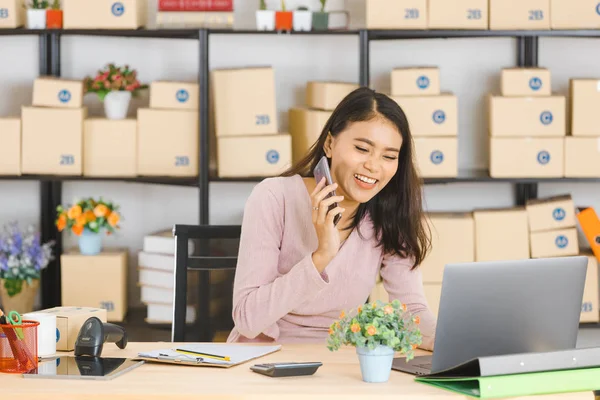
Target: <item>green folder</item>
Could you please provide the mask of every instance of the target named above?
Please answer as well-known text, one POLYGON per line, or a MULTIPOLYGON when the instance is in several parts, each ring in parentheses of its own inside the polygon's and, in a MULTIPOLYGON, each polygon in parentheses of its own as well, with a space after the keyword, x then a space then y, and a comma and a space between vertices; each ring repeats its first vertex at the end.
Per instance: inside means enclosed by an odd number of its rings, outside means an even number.
POLYGON ((587 368, 505 375, 478 377, 442 377, 426 376, 416 377, 415 381, 474 398, 495 398, 575 392, 593 391, 600 389, 600 367, 587 368))

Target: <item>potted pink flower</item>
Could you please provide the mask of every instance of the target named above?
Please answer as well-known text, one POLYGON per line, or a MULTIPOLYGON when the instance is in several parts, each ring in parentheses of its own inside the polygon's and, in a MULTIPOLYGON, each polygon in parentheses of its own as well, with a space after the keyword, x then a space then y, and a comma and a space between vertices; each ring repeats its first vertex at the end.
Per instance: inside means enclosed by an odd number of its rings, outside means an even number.
POLYGON ((99 71, 95 78, 86 77, 84 81, 84 93, 96 93, 100 100, 104 102, 104 108, 107 119, 126 119, 132 96, 137 96, 140 90, 147 89, 149 85, 141 84, 137 77, 137 71, 132 69, 127 65, 123 67, 118 67, 113 64, 109 64, 105 69, 99 71))

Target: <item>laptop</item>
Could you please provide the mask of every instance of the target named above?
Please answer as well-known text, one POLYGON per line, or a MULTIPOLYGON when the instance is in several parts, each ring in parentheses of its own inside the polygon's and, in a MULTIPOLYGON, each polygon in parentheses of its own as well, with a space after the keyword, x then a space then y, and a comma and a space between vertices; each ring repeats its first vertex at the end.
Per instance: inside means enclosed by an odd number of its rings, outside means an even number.
POLYGON ((544 352, 574 349, 577 341, 581 309, 588 262, 587 256, 447 264, 444 270, 433 355, 429 356, 417 356, 407 363, 404 358, 394 358, 392 369, 416 375, 427 375, 441 372, 478 357, 537 352, 544 352))

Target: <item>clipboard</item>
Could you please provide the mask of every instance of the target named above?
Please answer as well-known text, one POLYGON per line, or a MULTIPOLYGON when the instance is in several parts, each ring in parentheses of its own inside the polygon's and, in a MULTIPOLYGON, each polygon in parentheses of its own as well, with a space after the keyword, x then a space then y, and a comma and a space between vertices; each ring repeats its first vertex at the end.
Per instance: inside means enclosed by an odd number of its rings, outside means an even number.
POLYGON ((149 362, 163 363, 177 365, 205 367, 230 368, 281 350, 281 345, 271 346, 234 345, 213 343, 207 344, 195 344, 191 343, 178 346, 178 348, 193 352, 227 355, 231 360, 227 361, 188 354, 184 354, 179 352, 174 348, 154 350, 147 352, 140 352, 134 360, 143 360, 149 362))

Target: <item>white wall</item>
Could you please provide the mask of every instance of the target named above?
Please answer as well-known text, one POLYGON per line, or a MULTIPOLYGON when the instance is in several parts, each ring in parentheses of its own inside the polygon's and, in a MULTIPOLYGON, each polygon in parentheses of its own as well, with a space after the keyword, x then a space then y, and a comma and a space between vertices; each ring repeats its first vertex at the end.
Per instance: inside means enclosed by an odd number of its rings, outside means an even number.
MULTIPOLYGON (((499 72, 502 67, 515 65, 516 45, 513 39, 487 38, 483 39, 443 39, 373 42, 371 46, 371 83, 375 89, 389 92, 389 72, 395 66, 418 65, 438 65, 441 69, 442 90, 454 92, 459 98, 460 133, 459 146, 460 168, 485 168, 488 161, 487 117, 483 103, 486 93, 499 90, 499 72)), ((276 72, 278 105, 281 131, 287 130, 287 109, 303 103, 305 81, 312 79, 358 80, 358 37, 344 36, 223 35, 211 37, 210 49, 211 68, 271 64, 276 72)), ((199 217, 199 190, 192 188, 113 182, 72 182, 63 184, 63 202, 70 202, 77 196, 104 196, 120 204, 124 215, 123 230, 116 236, 106 239, 107 246, 127 246, 131 251, 130 285, 133 304, 139 299, 135 256, 142 246, 142 235, 180 223, 196 224, 199 217)), ((127 63, 139 70, 140 78, 147 82, 157 79, 197 80, 198 42, 181 40, 81 37, 64 37, 62 43, 62 75, 69 78, 83 78, 108 62, 127 63)), ((0 37, 0 116, 18 115, 21 105, 30 104, 32 83, 38 72, 37 41, 35 37, 0 37)), ((540 65, 549 67, 553 74, 553 90, 566 95, 569 78, 575 76, 599 76, 600 58, 597 39, 553 39, 540 39, 540 65)), ((491 183, 429 186, 425 189, 427 210, 469 210, 479 207, 503 207, 513 205, 512 185, 491 183)), ((26 223, 39 223, 39 183, 0 180, 0 225, 14 218, 26 223)), ((235 224, 240 222, 244 203, 253 185, 249 183, 213 183, 210 195, 210 218, 212 224, 235 224)), ((600 207, 600 187, 596 184, 542 184, 539 196, 571 192, 577 204, 600 207)), ((257 1, 238 1, 236 5, 237 27, 252 28, 257 1)), ((361 0, 346 0, 353 25, 360 26, 364 19, 361 0)), ((85 99, 92 115, 101 115, 100 103, 92 96, 85 99)), ((288 0, 288 8, 303 4, 317 5, 318 1, 288 0)), ((131 116, 139 106, 147 106, 147 95, 133 102, 131 116)), ((330 0, 329 9, 343 9, 343 0, 330 0)), ((65 246, 74 246, 76 241, 69 235, 65 235, 65 246)), ((269 7, 276 8, 278 1, 268 1, 269 7)))

